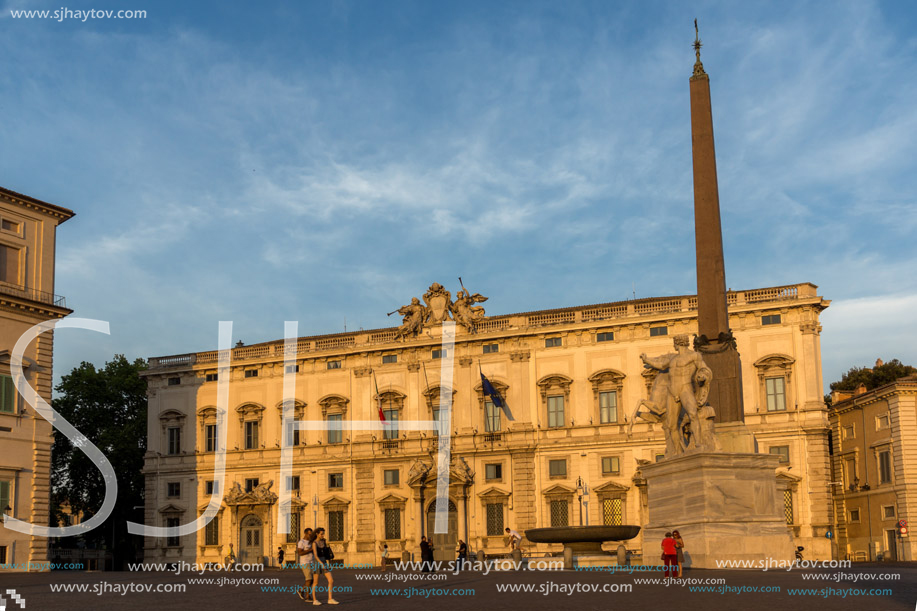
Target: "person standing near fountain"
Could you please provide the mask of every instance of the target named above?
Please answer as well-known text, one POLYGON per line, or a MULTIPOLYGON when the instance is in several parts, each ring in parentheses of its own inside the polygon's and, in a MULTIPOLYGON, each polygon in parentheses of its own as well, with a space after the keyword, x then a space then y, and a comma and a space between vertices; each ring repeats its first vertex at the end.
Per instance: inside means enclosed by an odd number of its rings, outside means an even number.
POLYGON ((509 540, 507 543, 511 550, 521 549, 522 536, 516 531, 506 527, 505 531, 509 540))
POLYGON ((676 551, 676 560, 678 568, 678 573, 677 577, 681 579, 683 572, 684 556, 683 552, 684 542, 678 530, 674 530, 671 535, 675 541, 676 551))
POLYGON ((672 532, 666 532, 665 537, 662 541, 661 546, 663 551, 662 558, 664 565, 664 578, 676 577, 677 551, 676 543, 672 532))

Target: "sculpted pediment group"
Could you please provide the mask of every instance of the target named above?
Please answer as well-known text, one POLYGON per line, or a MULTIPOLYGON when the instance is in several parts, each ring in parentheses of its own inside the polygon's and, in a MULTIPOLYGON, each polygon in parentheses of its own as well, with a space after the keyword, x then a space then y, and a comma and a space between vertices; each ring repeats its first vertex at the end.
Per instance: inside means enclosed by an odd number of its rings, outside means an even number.
POLYGON ((410 303, 389 314, 402 313, 403 321, 396 334, 396 339, 414 337, 427 327, 438 325, 447 320, 454 321, 470 333, 475 333, 475 324, 485 316, 484 307, 475 305, 488 299, 479 293, 471 294, 463 285, 453 300, 451 292, 438 283, 433 283, 423 297, 423 303, 415 296, 410 303))

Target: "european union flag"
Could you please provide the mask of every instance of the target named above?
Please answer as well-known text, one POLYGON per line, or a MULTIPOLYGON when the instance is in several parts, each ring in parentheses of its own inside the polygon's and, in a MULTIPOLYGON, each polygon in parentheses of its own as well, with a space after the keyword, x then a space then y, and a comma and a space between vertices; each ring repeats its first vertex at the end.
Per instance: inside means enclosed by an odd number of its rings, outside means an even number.
POLYGON ((482 388, 485 395, 490 397, 494 406, 501 408, 509 421, 515 421, 504 399, 487 378, 481 373, 482 388))

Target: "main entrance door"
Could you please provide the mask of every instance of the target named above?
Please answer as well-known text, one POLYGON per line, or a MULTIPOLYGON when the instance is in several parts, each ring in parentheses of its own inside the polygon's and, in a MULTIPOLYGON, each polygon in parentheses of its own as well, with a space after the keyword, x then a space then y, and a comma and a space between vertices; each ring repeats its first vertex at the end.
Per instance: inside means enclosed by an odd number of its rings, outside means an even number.
POLYGON ((458 538, 458 520, 457 509, 453 501, 450 499, 448 505, 448 534, 435 534, 435 515, 436 502, 434 501, 429 505, 427 515, 427 525, 426 534, 428 538, 432 543, 434 547, 434 560, 444 562, 456 559, 457 542, 458 538))
POLYGON ((260 563, 263 561, 262 540, 262 521, 255 514, 249 514, 242 520, 241 525, 240 541, 241 553, 240 562, 245 563, 260 563))

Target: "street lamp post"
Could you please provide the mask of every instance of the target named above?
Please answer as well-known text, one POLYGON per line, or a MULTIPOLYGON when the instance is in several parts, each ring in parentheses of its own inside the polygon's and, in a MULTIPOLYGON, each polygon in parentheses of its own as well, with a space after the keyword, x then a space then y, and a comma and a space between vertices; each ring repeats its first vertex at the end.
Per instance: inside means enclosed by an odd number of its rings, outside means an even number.
POLYGON ((579 505, 579 522, 582 527, 583 524, 583 501, 584 483, 582 477, 577 477, 577 486, 579 505))

